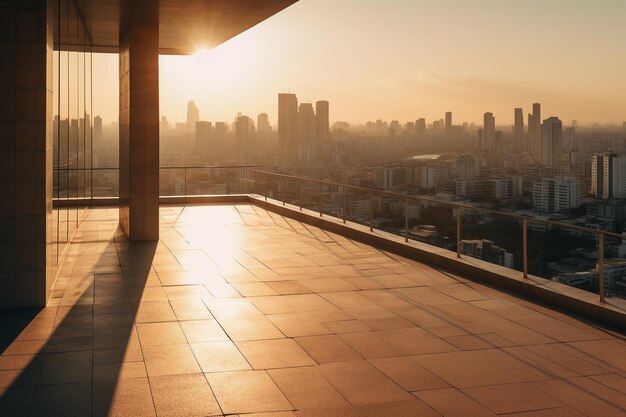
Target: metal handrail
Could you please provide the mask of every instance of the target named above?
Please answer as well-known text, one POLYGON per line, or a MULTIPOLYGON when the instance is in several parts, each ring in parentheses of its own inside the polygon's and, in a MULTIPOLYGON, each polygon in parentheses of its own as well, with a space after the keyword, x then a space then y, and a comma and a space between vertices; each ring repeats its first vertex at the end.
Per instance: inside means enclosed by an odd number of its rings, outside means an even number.
MULTIPOLYGON (((505 217, 521 222, 523 243, 522 252, 522 268, 524 278, 528 278, 528 227, 530 223, 548 225, 571 230, 595 236, 598 242, 598 266, 600 301, 605 302, 604 285, 604 246, 605 236, 624 240, 626 236, 618 233, 548 220, 519 215, 512 213, 458 203, 438 200, 434 198, 422 196, 416 196, 320 179, 310 178, 262 170, 252 165, 234 165, 232 166, 203 166, 181 167, 160 167, 160 170, 184 170, 184 197, 190 196, 187 192, 187 170, 204 169, 225 169, 227 177, 227 194, 231 192, 230 169, 248 169, 250 173, 264 176, 263 184, 265 201, 267 201, 269 189, 269 177, 280 177, 282 204, 285 205, 287 199, 286 180, 294 180, 298 182, 298 189, 299 199, 298 206, 302 211, 303 202, 302 183, 307 182, 319 185, 319 216, 323 217, 323 186, 340 187, 342 191, 342 222, 346 223, 346 208, 347 204, 346 189, 354 190, 367 193, 369 200, 369 225, 370 232, 374 230, 373 218, 374 214, 373 203, 374 194, 403 200, 405 216, 404 223, 404 241, 409 242, 409 232, 408 209, 410 201, 448 206, 456 211, 456 245, 457 257, 461 258, 462 252, 462 216, 464 211, 505 217)), ((103 168, 102 166, 82 169, 73 169, 55 168, 55 170, 82 171, 92 171, 119 170, 119 167, 103 168)), ((258 182, 256 178, 239 178, 238 180, 255 184, 258 182)))
MULTIPOLYGON (((605 302, 604 288, 605 284, 604 269, 604 236, 609 236, 621 239, 626 238, 624 235, 603 230, 598 230, 549 220, 539 219, 527 216, 522 216, 506 212, 437 200, 429 197, 421 197, 341 183, 334 181, 316 179, 253 169, 252 173, 264 175, 265 198, 267 202, 268 186, 268 176, 280 177, 283 184, 285 179, 297 180, 301 186, 302 182, 308 182, 319 184, 320 194, 319 198, 320 206, 319 215, 323 216, 322 201, 322 189, 324 185, 342 187, 342 193, 344 212, 342 216, 345 224, 345 190, 350 189, 368 193, 370 209, 369 229, 373 232, 373 195, 377 194, 395 198, 403 199, 405 203, 405 228, 404 233, 406 242, 408 242, 408 205, 409 201, 424 202, 447 206, 456 210, 457 243, 456 241, 457 258, 462 258, 461 242, 462 214, 464 210, 506 217, 522 222, 522 236, 523 244, 522 257, 523 278, 528 279, 528 235, 527 231, 529 222, 549 225, 595 235, 598 241, 598 274, 600 302, 605 302)), ((300 192, 299 206, 302 210, 302 193, 300 192)))
MULTIPOLYGON (((249 168, 255 168, 258 166, 252 165, 233 165, 231 166, 163 166, 158 168, 161 170, 190 169, 226 169, 249 168)), ((53 167, 53 171, 97 171, 101 170, 112 171, 119 170, 119 167, 97 167, 75 168, 69 168, 53 167)))
POLYGON ((614 232, 603 230, 592 229, 581 226, 573 225, 550 220, 539 219, 528 216, 517 215, 513 213, 506 212, 479 207, 471 206, 460 203, 449 202, 423 196, 416 196, 388 191, 341 183, 333 181, 323 180, 277 173, 253 169, 251 172, 267 175, 278 176, 286 178, 339 187, 343 187, 369 193, 374 193, 386 195, 392 197, 420 202, 426 202, 448 206, 454 208, 458 208, 471 211, 508 217, 521 221, 526 220, 530 222, 547 224, 575 230, 596 235, 603 234, 606 236, 612 236, 621 239, 626 238, 626 235, 619 234, 614 232))

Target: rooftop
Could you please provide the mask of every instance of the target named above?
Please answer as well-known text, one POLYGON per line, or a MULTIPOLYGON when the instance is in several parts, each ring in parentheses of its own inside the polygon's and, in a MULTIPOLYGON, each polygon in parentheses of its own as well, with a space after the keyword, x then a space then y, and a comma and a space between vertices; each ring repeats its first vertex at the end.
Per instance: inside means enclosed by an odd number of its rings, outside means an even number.
POLYGON ((118 227, 118 208, 90 208, 68 251, 49 306, 39 311, 8 311, 0 313, 0 415, 34 416, 197 416, 239 415, 272 417, 303 416, 569 416, 623 416, 626 412, 626 343, 623 336, 600 326, 478 282, 376 248, 249 204, 198 206, 161 206, 160 242, 130 245, 118 227))

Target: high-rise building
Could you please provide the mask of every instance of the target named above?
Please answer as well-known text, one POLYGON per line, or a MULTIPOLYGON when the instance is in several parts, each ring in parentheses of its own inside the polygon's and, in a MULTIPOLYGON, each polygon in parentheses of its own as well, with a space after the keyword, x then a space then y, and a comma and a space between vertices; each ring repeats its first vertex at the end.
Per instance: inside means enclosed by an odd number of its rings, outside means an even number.
POLYGON ((563 152, 566 153, 570 152, 574 150, 580 150, 580 144, 578 138, 576 134, 576 128, 572 126, 573 127, 567 127, 564 132, 563 139, 563 152))
POLYGON ((102 118, 99 116, 95 116, 94 118, 93 135, 94 144, 101 144, 102 140, 102 118))
POLYGON ((312 103, 302 103, 299 105, 298 118, 298 157, 303 160, 312 160, 316 157, 318 144, 316 140, 316 119, 312 103))
POLYGON ((515 108, 514 113, 514 118, 515 122, 514 127, 514 136, 515 140, 522 140, 524 135, 524 122, 523 109, 521 108, 515 108))
POLYGON ((162 116, 161 118, 160 125, 160 130, 161 134, 168 131, 169 129, 169 123, 166 116, 162 116))
POLYGON ((479 166, 478 162, 473 155, 461 155, 454 159, 453 164, 453 172, 455 176, 464 179, 471 179, 476 177, 479 173, 479 166))
POLYGON ((271 132, 271 126, 269 122, 269 117, 267 113, 260 113, 257 117, 256 138, 257 142, 261 142, 266 141, 269 139, 271 132))
POLYGON ((543 121, 541 128, 541 163, 545 166, 553 166, 562 162, 563 151, 562 144, 562 123, 560 119, 556 117, 551 117, 543 121))
POLYGON ((257 132, 262 132, 266 133, 271 131, 271 126, 269 122, 269 117, 267 113, 260 113, 257 117, 257 132))
POLYGON ((187 130, 191 132, 193 132, 196 126, 196 122, 199 121, 199 110, 197 106, 195 105, 194 101, 189 101, 188 103, 187 114, 187 130))
POLYGON ((406 185, 408 182, 410 169, 409 167, 389 165, 382 165, 384 166, 377 167, 375 172, 376 178, 376 183, 377 187, 387 190, 392 190, 395 186, 402 185, 406 185))
POLYGON ((242 146, 247 146, 251 144, 251 139, 253 128, 253 124, 251 119, 248 116, 242 115, 237 117, 235 124, 235 137, 237 145, 242 146))
POLYGON ((402 129, 402 127, 399 121, 397 120, 392 120, 389 125, 389 136, 391 137, 395 137, 399 135, 402 129))
POLYGON ((423 138, 426 134, 426 122, 424 118, 421 118, 415 121, 415 131, 416 137, 421 138, 423 138))
POLYGON ((604 182, 608 182, 609 190, 609 198, 623 199, 626 198, 626 155, 620 154, 622 155, 615 155, 611 160, 611 165, 608 171, 608 179, 606 175, 607 170, 605 170, 604 182))
POLYGON ((541 107, 539 103, 533 103, 533 113, 528 115, 528 127, 529 139, 531 144, 531 148, 533 148, 537 151, 534 152, 540 152, 541 132, 541 107))
POLYGON ((533 208, 545 212, 555 212, 566 211, 573 208, 578 207, 579 203, 578 190, 578 183, 576 178, 570 177, 556 177, 552 178, 538 178, 533 181, 533 208))
POLYGON ((299 133, 298 124, 299 117, 298 106, 298 101, 295 94, 285 93, 280 93, 278 96, 278 125, 279 147, 283 150, 296 150, 298 147, 298 137, 299 133))
POLYGON ((316 117, 316 130, 318 141, 320 144, 328 142, 330 136, 329 113, 329 101, 317 101, 315 109, 316 117))
POLYGON ((216 122, 212 133, 214 140, 215 143, 220 144, 226 144, 227 140, 228 130, 228 124, 225 122, 216 122))
POLYGON ((449 136, 451 134, 452 126, 452 112, 446 112, 445 115, 445 134, 449 136))
POLYGON ((491 112, 486 112, 488 113, 484 113, 484 119, 482 133, 481 150, 491 153, 495 152, 495 118, 491 112))
POLYGON ((413 137, 415 134, 415 123, 413 122, 407 122, 405 126, 405 132, 409 137, 413 137))
POLYGON ((594 154, 592 158, 591 187, 591 194, 599 198, 605 199, 622 198, 626 198, 626 155, 620 155, 610 152, 594 154))
POLYGON ((603 194, 604 180, 604 159, 610 154, 603 153, 598 154, 594 154, 592 157, 591 176, 591 192, 595 197, 602 198, 603 194))
POLYGON ((198 150, 204 151, 208 150, 211 144, 212 123, 207 121, 197 121, 195 128, 195 145, 198 150))

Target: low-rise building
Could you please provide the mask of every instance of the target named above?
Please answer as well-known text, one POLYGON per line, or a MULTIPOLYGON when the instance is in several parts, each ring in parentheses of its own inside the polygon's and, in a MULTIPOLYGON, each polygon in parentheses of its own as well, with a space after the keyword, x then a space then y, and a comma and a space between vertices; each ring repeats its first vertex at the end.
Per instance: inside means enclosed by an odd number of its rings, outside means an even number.
POLYGON ((483 239, 479 240, 461 240, 461 252, 465 255, 480 259, 509 268, 513 268, 513 263, 514 259, 513 254, 507 252, 504 248, 494 245, 492 241, 483 239))

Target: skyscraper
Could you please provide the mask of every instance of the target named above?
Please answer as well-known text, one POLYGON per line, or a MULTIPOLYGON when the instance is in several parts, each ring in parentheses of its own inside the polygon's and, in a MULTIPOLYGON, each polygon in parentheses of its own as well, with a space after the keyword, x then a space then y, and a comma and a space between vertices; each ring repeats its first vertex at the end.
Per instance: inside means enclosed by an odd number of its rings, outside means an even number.
POLYGON ((269 122, 269 117, 267 113, 260 113, 257 117, 257 130, 259 133, 263 132, 265 133, 271 131, 271 126, 269 122))
POLYGON ((423 138, 426 134, 426 122, 424 118, 421 118, 415 121, 415 129, 416 137, 421 138, 423 138))
POLYGON ((197 121, 195 129, 195 145, 198 150, 205 151, 209 150, 211 139, 212 127, 212 123, 207 121, 197 121))
POLYGON ((189 101, 188 103, 187 114, 187 130, 192 132, 194 131, 196 126, 196 122, 199 121, 199 110, 197 106, 195 105, 194 101, 189 101))
POLYGON ((592 156, 591 179, 591 192, 595 197, 602 198, 603 194, 604 174, 604 159, 611 154, 595 154, 592 156))
POLYGON ((543 121, 541 128, 541 163, 545 166, 554 166, 554 165, 562 162, 562 157, 563 153, 562 146, 562 121, 557 117, 551 117, 543 121))
POLYGON ((316 119, 312 103, 302 103, 299 105, 298 118, 298 157, 303 160, 311 160, 315 158, 318 143, 316 143, 316 119))
POLYGON ((257 126, 256 133, 255 137, 257 142, 263 142, 269 139, 271 131, 271 126, 269 122, 269 117, 267 113, 260 113, 257 117, 257 126))
POLYGON ((169 130, 169 123, 166 116, 162 116, 161 119, 160 124, 160 128, 161 134, 162 134, 168 130, 169 130))
POLYGON ((330 134, 329 117, 329 101, 317 101, 315 110, 316 116, 316 131, 319 144, 326 143, 329 139, 330 134))
POLYGON ((252 120, 247 116, 244 115, 237 117, 235 125, 235 136, 237 144, 241 146, 246 146, 251 144, 251 134, 253 129, 252 120))
POLYGON ((541 140, 541 107, 539 103, 533 103, 533 113, 528 115, 528 125, 529 139, 531 143, 532 147, 540 149, 539 145, 541 140))
POLYGON ((626 198, 626 155, 614 155, 610 160, 610 167, 605 170, 604 180, 608 185, 609 193, 609 198, 623 199, 626 198))
POLYGON ((212 133, 214 140, 215 143, 220 144, 225 144, 226 142, 228 131, 228 124, 225 122, 216 122, 214 126, 214 129, 212 133))
POLYGON ((495 151, 495 118, 491 112, 486 112, 488 113, 484 113, 484 120, 482 132, 482 150, 492 153, 495 151))
POLYGON ((620 155, 610 152, 594 154, 592 158, 592 172, 591 193, 596 197, 605 199, 620 198, 626 198, 626 155, 620 155))
POLYGON ((95 116, 94 119, 93 136, 94 144, 95 144, 99 145, 101 143, 102 139, 102 118, 99 116, 95 116))
POLYGON ((299 133, 298 124, 298 101, 295 94, 282 93, 278 95, 278 124, 279 146, 281 150, 295 150, 298 146, 298 137, 299 133))
POLYGON ((445 134, 449 136, 451 132, 452 128, 452 112, 446 112, 445 115, 445 134))
POLYGON ((521 108, 515 108, 514 113, 515 120, 514 131, 514 136, 515 140, 522 140, 524 135, 524 122, 523 109, 521 108))
POLYGON ((574 150, 579 150, 580 147, 578 138, 576 134, 576 127, 566 127, 564 133, 562 146, 563 148, 563 152, 570 152, 574 150))

